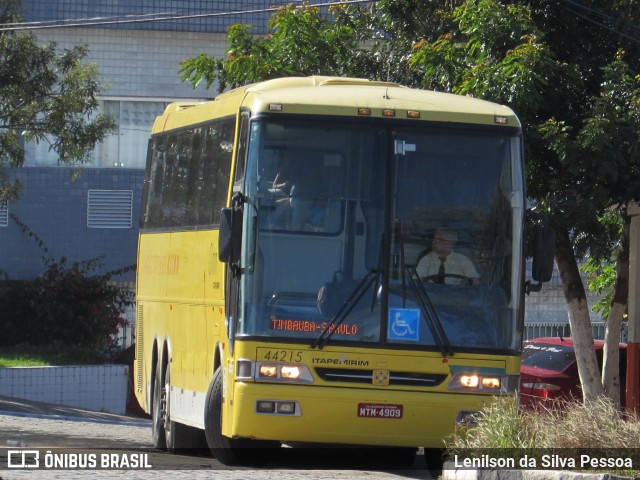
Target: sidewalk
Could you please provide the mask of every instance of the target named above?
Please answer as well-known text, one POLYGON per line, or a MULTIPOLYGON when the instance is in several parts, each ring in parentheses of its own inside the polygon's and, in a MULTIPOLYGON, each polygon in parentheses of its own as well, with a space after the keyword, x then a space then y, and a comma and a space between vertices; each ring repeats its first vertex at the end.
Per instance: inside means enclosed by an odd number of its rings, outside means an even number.
POLYGON ((150 420, 139 417, 86 410, 78 408, 33 401, 22 399, 0 396, 0 415, 7 415, 19 417, 41 418, 90 422, 134 425, 148 427, 150 428, 150 420))
MULTIPOLYGON (((151 441, 151 420, 132 416, 111 414, 0 396, 0 447, 50 447, 83 448, 89 445, 98 448, 148 448, 151 441)), ((450 463, 441 476, 443 480, 619 480, 631 478, 609 474, 584 472, 542 470, 506 470, 456 469, 450 463)), ((175 459, 180 460, 185 470, 193 467, 193 462, 207 465, 207 469, 192 472, 192 476, 184 478, 208 478, 216 470, 239 476, 213 478, 248 478, 264 480, 276 472, 279 468, 260 471, 241 469, 235 472, 219 465, 211 458, 176 457, 159 454, 153 458, 155 463, 173 461, 171 468, 175 470, 175 459)), ((353 477, 365 480, 399 478, 428 478, 426 471, 416 472, 406 470, 393 473, 374 471, 351 471, 353 477)), ((316 479, 344 479, 350 471, 322 471, 314 464, 308 472, 298 471, 294 474, 281 476, 285 479, 305 480, 316 479)), ((10 477, 6 471, 0 471, 0 479, 10 480, 23 478, 12 473, 10 477)), ((94 478, 110 478, 117 472, 104 472, 96 477, 94 472, 94 478)), ((298 463, 286 463, 282 464, 286 472, 298 463)), ((77 472, 76 478, 88 478, 89 472, 77 472)), ((66 478, 67 471, 46 478, 66 478)), ((153 478, 157 471, 147 476, 136 474, 137 478, 153 478)))

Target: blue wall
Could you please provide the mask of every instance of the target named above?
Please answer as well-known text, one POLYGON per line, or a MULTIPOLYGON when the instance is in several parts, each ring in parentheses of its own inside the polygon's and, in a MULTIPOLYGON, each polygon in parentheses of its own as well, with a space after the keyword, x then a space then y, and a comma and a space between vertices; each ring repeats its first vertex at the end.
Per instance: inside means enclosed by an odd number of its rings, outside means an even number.
POLYGON ((260 11, 276 6, 289 4, 292 0, 220 0, 216 1, 206 0, 132 0, 122 1, 114 0, 97 2, 93 0, 22 0, 23 17, 30 22, 54 22, 58 24, 70 23, 76 25, 87 23, 104 22, 99 28, 204 32, 226 33, 228 26, 237 23, 255 25, 254 33, 264 34, 268 17, 274 13, 273 11, 260 11), (124 23, 128 20, 141 20, 145 15, 147 20, 155 18, 164 18, 170 20, 124 23))
MULTIPOLYGON (((78 178, 72 179, 73 169, 57 167, 9 169, 12 177, 20 179, 23 185, 19 200, 9 203, 8 212, 16 216, 44 241, 49 250, 48 255, 57 261, 64 256, 71 262, 104 256, 104 265, 98 273, 119 269, 136 263, 138 225, 144 172, 138 169, 106 169, 84 168, 76 172, 78 178), (87 227, 87 192, 91 189, 114 190, 133 190, 133 215, 131 228, 108 229, 87 227)), ((11 279, 28 279, 42 274, 45 268, 42 259, 45 254, 22 230, 10 217, 7 227, 0 227, 0 271, 6 272, 11 279)), ((135 279, 135 273, 131 272, 114 280, 131 281, 135 279)))

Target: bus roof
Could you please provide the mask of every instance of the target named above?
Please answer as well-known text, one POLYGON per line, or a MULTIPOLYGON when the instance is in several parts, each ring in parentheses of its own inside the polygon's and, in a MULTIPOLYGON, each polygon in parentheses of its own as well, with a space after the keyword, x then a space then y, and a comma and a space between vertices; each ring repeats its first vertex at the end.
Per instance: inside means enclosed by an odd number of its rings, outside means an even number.
POLYGON ((512 126, 520 127, 519 120, 510 108, 483 100, 451 94, 404 87, 395 83, 353 78, 312 76, 308 77, 289 77, 271 80, 245 86, 221 94, 211 101, 199 103, 171 103, 156 121, 152 133, 180 128, 195 124, 204 123, 212 119, 236 114, 241 106, 255 113, 268 112, 283 114, 326 115, 355 117, 362 116, 375 118, 392 117, 400 119, 415 118, 428 121, 512 126))

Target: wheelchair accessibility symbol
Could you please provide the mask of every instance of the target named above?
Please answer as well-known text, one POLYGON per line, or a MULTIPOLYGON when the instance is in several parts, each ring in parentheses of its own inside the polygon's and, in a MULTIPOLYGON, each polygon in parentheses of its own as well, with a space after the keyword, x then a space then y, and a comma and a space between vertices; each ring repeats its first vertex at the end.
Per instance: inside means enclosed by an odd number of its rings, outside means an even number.
POLYGON ((390 340, 419 341, 420 309, 389 308, 389 319, 387 336, 390 340))

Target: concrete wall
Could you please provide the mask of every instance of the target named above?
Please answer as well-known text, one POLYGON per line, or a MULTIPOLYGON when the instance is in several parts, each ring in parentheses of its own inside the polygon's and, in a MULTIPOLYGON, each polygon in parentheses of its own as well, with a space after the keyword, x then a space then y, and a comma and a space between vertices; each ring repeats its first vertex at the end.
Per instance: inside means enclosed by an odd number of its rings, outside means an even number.
MULTIPOLYGON (((52 257, 56 261, 65 256, 69 262, 88 260, 104 255, 104 266, 97 273, 116 270, 136 263, 138 226, 144 174, 142 170, 132 169, 103 169, 83 168, 76 177, 72 178, 73 169, 57 167, 35 167, 12 170, 12 177, 20 179, 23 184, 20 199, 8 205, 9 214, 14 214, 38 236, 49 250, 46 254, 33 239, 29 238, 10 217, 6 227, 0 227, 0 271, 6 272, 11 279, 30 279, 42 274, 45 269, 43 255, 52 257), (100 190, 132 190, 133 194, 132 224, 130 228, 89 228, 87 224, 87 209, 88 191, 93 189, 100 190)), ((122 278, 114 278, 120 281, 133 281, 136 275, 132 272, 122 278)))
POLYGON ((117 414, 125 414, 128 394, 129 377, 128 366, 122 365, 99 365, 93 366, 26 367, 14 368, 0 368, 0 395, 10 397, 43 402, 117 414))

